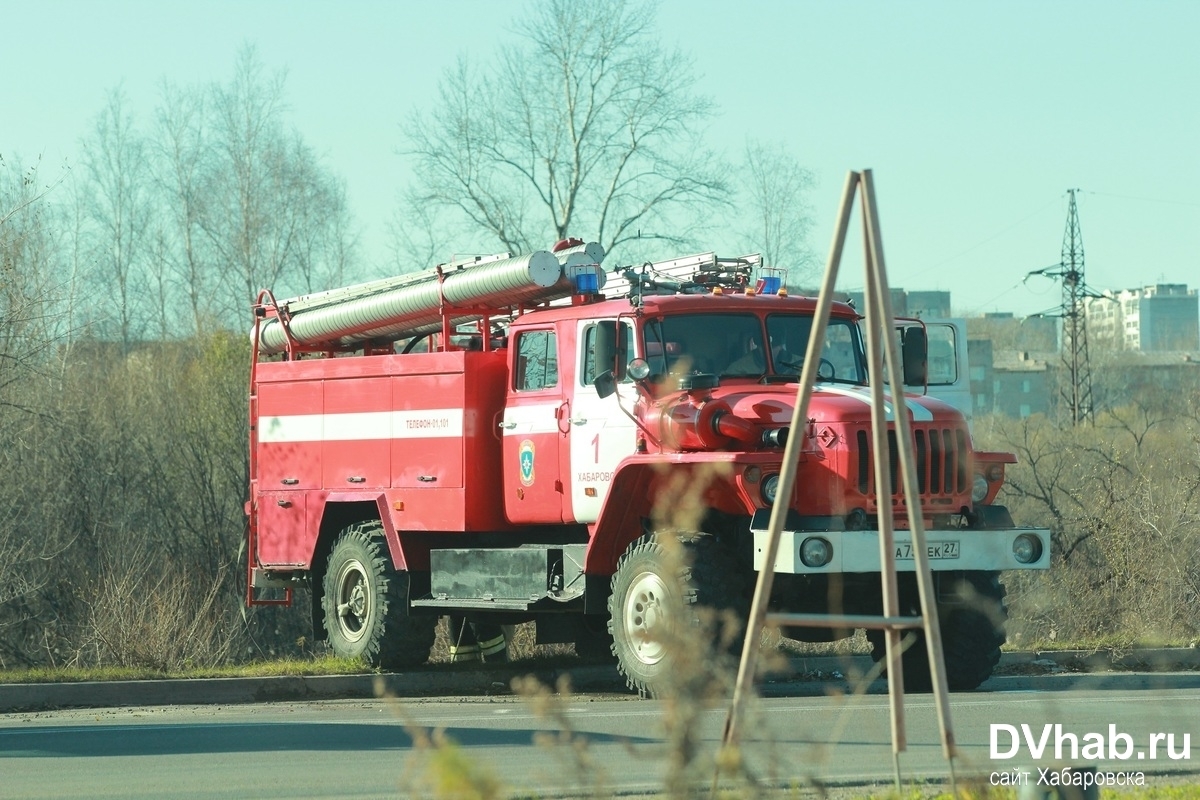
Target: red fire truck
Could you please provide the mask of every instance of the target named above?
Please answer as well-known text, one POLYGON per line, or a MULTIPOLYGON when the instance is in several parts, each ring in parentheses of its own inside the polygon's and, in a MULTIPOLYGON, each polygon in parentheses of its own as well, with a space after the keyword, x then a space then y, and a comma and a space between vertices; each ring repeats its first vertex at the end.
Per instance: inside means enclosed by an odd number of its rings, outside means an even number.
MULTIPOLYGON (((570 240, 549 251, 471 259, 425 272, 277 302, 268 291, 256 303, 250 400, 249 603, 290 602, 294 586, 311 586, 313 624, 336 652, 391 669, 426 661, 439 616, 456 615, 498 624, 534 621, 538 642, 574 642, 580 654, 612 654, 631 687, 647 695, 663 691, 675 658, 664 637, 694 605, 746 614, 765 548, 767 519, 775 501, 789 505, 771 601, 776 609, 801 612, 880 613, 878 514, 894 515, 903 612, 916 612, 917 598, 903 496, 896 479, 880 492, 872 467, 869 388, 860 316, 850 304, 833 304, 806 426, 788 430, 816 300, 788 294, 779 277, 753 257, 723 259, 710 253, 606 273, 601 246, 570 240), (793 496, 776 497, 784 446, 789 436, 804 437, 793 496), (700 504, 683 532, 662 513, 682 484, 700 504), (672 567, 666 545, 681 542, 689 568, 672 567)), ((924 337, 918 322, 901 329, 913 440, 950 687, 972 689, 991 674, 1004 640, 1002 570, 1047 569, 1051 545, 1047 530, 1018 527, 995 501, 1012 455, 974 451, 963 414, 923 393, 924 337)), ((918 690, 930 682, 923 646, 905 656, 906 683, 918 690)), ((785 631, 808 640, 834 635, 812 628, 785 631)))

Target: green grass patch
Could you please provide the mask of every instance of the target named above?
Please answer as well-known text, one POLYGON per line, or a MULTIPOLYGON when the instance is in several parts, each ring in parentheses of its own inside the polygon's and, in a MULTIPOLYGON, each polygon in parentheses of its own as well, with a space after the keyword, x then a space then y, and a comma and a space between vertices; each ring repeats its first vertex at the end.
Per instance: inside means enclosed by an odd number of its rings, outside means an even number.
MULTIPOLYGON (((308 658, 294 657, 219 666, 186 668, 178 670, 159 670, 148 668, 106 667, 44 667, 16 670, 0 670, 0 684, 29 683, 58 683, 177 679, 236 678, 380 674, 385 671, 370 667, 360 660, 321 655, 308 658)), ((569 668, 583 664, 576 656, 554 654, 521 658, 509 662, 509 666, 533 670, 569 668)), ((411 671, 470 671, 484 668, 479 662, 454 664, 432 660, 427 664, 410 668, 411 671)), ((504 663, 489 663, 486 668, 504 668, 504 663)))
POLYGON ((256 677, 307 676, 365 674, 377 672, 359 660, 322 656, 313 658, 289 658, 213 667, 199 667, 165 671, 143 668, 105 667, 84 667, 40 668, 0 671, 0 683, 34 683, 104 681, 256 677))

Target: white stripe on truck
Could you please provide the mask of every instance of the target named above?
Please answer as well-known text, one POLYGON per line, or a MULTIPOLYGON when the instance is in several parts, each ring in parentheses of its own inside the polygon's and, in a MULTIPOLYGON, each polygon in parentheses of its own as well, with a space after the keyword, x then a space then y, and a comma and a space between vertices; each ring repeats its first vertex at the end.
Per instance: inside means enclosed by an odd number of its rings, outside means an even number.
MULTIPOLYGON (((820 384, 816 387, 816 391, 858 399, 870 408, 871 405, 871 396, 869 388, 857 388, 834 386, 820 384)), ((905 396, 905 401, 914 422, 933 422, 933 413, 917 398, 905 396)), ((885 418, 891 422, 894 418, 894 405, 889 395, 884 394, 884 404, 885 418)))
POLYGON ((463 436, 463 410, 457 408, 323 414, 261 416, 258 425, 258 439, 260 443, 289 443, 304 442, 459 437, 463 436))

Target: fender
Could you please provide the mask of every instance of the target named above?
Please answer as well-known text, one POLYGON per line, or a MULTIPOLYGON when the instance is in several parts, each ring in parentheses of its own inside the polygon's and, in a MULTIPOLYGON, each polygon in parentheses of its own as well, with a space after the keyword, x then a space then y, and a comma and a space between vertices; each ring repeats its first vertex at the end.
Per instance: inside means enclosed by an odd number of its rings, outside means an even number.
POLYGON ((982 507, 990 506, 995 500, 1005 480, 1005 465, 1018 463, 1016 455, 1011 453, 988 451, 975 451, 973 455, 973 472, 984 476, 988 484, 988 491, 983 500, 976 504, 978 512, 982 507))
POLYGON ((679 512, 686 518, 700 519, 708 508, 731 514, 750 516, 760 503, 742 481, 742 468, 750 466, 779 462, 781 455, 777 453, 695 452, 664 454, 635 454, 627 457, 618 464, 597 521, 589 529, 589 544, 583 571, 589 575, 610 575, 615 572, 617 561, 631 543, 645 532, 644 521, 671 520, 674 513, 679 512), (719 481, 713 478, 722 475, 727 477, 719 481))
POLYGON ((408 561, 390 513, 386 494, 382 491, 377 493, 357 492, 345 492, 329 493, 322 509, 319 541, 315 543, 312 565, 322 551, 327 551, 332 538, 347 525, 372 517, 372 515, 362 513, 361 506, 372 504, 374 517, 382 521, 389 554, 396 570, 407 571, 408 561), (351 504, 360 508, 350 508, 351 504))

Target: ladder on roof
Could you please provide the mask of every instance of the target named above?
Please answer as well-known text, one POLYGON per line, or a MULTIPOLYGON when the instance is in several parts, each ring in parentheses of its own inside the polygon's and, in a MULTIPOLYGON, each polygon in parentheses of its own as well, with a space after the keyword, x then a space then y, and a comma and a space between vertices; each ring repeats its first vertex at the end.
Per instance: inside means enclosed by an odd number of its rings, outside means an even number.
POLYGON ((752 272, 761 266, 762 258, 760 254, 751 254, 738 257, 721 257, 712 252, 708 252, 625 268, 612 273, 604 287, 605 295, 612 297, 632 296, 638 294, 653 294, 656 290, 674 292, 681 289, 718 286, 751 285, 752 272), (640 280, 641 286, 635 288, 631 284, 630 276, 640 280))
MULTIPOLYGON (((768 614, 767 607, 787 504, 778 502, 772 509, 765 560, 757 582, 733 700, 726 721, 723 745, 728 746, 739 740, 741 719, 751 688, 763 624, 833 628, 867 628, 885 631, 895 788, 900 791, 899 753, 907 749, 904 719, 901 631, 921 628, 925 634, 943 750, 950 767, 951 791, 956 794, 954 767, 956 751, 949 712, 947 686, 935 598, 919 502, 908 502, 919 496, 911 433, 903 390, 893 392, 896 434, 920 597, 921 616, 899 617, 893 524, 890 514, 879 514, 879 539, 883 601, 883 616, 768 614)), ((867 347, 871 376, 883 376, 885 352, 892 387, 902 387, 897 346, 889 332, 892 315, 871 170, 848 173, 836 229, 805 360, 792 419, 792 430, 800 430, 806 418, 820 352, 855 196, 860 192, 865 246, 867 347)), ((888 465, 881 455, 888 453, 886 413, 883 400, 883 380, 871 380, 873 453, 876 487, 889 486, 888 465)), ((790 437, 785 448, 778 497, 790 497, 794 488, 801 437, 790 437)), ((719 766, 712 785, 715 795, 719 766)))

